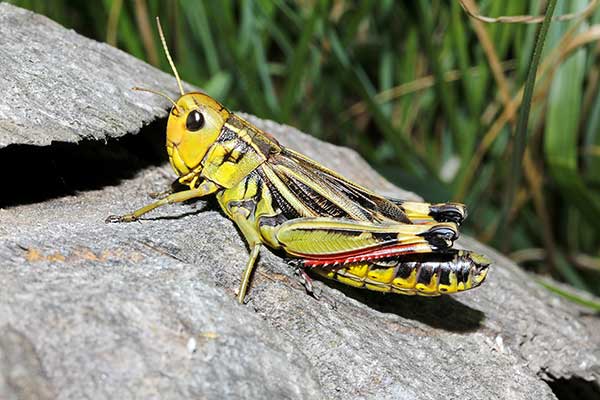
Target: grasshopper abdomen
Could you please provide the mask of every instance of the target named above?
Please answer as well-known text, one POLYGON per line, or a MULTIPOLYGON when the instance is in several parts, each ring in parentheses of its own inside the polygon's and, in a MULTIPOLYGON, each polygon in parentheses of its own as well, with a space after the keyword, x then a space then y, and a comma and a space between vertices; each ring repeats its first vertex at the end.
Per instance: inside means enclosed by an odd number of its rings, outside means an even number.
POLYGON ((485 280, 490 261, 478 254, 469 251, 453 249, 445 252, 418 254, 342 264, 324 265, 310 265, 310 261, 301 263, 306 269, 324 277, 355 287, 363 288, 375 291, 397 293, 408 295, 434 296, 459 292, 479 286, 485 280))

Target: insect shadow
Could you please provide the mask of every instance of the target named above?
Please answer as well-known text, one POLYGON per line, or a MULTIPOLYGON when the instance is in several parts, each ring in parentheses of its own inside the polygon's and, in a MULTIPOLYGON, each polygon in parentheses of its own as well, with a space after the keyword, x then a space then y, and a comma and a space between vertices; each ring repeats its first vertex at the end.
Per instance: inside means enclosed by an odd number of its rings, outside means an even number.
POLYGON ((121 138, 109 138, 105 140, 85 139, 77 143, 55 142, 47 146, 40 146, 20 144, 12 144, 0 150, 0 185, 4 190, 0 200, 0 208, 46 201, 51 199, 74 194, 81 191, 101 189, 106 186, 118 184, 121 180, 130 178, 140 171, 149 167, 162 165, 168 161, 164 146, 164 135, 166 118, 156 120, 143 128, 136 134, 129 134, 121 138))
POLYGON ((207 211, 216 210, 214 206, 208 202, 204 200, 193 199, 184 203, 187 211, 176 211, 172 210, 167 213, 163 215, 156 216, 142 217, 138 220, 143 221, 158 221, 175 220, 179 220, 189 216, 195 216, 207 211))
POLYGON ((436 328, 454 332, 468 332, 475 331, 481 327, 485 314, 481 311, 460 302, 452 296, 446 295, 435 297, 409 296, 394 294, 382 293, 351 287, 315 276, 315 278, 330 287, 342 292, 346 295, 382 313, 394 314, 406 319, 415 320, 436 328))
POLYGON ((205 211, 203 208, 199 208, 201 209, 196 209, 192 211, 174 214, 164 215, 153 217, 145 217, 138 219, 141 221, 158 221, 173 220, 177 220, 190 216, 192 216, 200 214, 205 211))

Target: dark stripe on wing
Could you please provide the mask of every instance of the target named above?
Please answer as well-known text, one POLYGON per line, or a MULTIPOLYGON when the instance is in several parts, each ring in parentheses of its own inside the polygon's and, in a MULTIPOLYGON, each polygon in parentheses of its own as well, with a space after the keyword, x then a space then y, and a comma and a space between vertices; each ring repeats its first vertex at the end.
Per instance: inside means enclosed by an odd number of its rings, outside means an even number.
POLYGON ((288 160, 294 163, 292 167, 296 169, 300 168, 312 179, 325 185, 333 191, 344 197, 359 206, 365 216, 373 222, 380 222, 385 219, 408 224, 412 223, 403 212, 402 208, 383 197, 367 190, 337 174, 331 171, 311 160, 297 153, 284 149, 282 153, 288 160))
POLYGON ((268 179, 262 170, 262 168, 257 169, 258 180, 257 189, 258 187, 257 197, 261 197, 264 191, 268 191, 271 197, 272 207, 275 210, 280 210, 282 215, 287 219, 293 219, 303 217, 285 198, 276 188, 274 184, 268 179))
POLYGON ((297 180, 291 177, 288 182, 290 187, 302 202, 309 208, 321 216, 325 216, 343 218, 349 218, 351 215, 325 197, 316 192, 312 189, 297 180))

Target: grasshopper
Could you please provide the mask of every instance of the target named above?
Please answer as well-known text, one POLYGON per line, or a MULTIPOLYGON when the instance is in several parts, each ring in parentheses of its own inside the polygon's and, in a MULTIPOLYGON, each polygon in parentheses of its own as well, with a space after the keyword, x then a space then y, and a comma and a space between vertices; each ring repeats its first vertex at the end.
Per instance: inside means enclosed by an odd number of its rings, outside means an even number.
POLYGON ((430 296, 463 291, 480 285, 486 277, 490 261, 482 255, 451 247, 458 236, 458 227, 467 216, 465 206, 458 203, 430 203, 407 201, 382 196, 349 180, 305 156, 278 143, 275 138, 230 111, 217 101, 204 93, 194 92, 185 93, 179 75, 170 55, 158 18, 158 29, 166 56, 174 73, 181 95, 176 101, 158 91, 136 88, 163 96, 172 103, 167 125, 166 146, 170 163, 186 190, 164 194, 160 199, 129 214, 108 217, 106 222, 130 222, 163 205, 214 195, 226 216, 236 224, 250 248, 250 254, 237 295, 239 302, 243 303, 253 269, 262 246, 283 252, 299 270, 309 287, 310 279, 304 270, 353 286, 384 292, 430 296))

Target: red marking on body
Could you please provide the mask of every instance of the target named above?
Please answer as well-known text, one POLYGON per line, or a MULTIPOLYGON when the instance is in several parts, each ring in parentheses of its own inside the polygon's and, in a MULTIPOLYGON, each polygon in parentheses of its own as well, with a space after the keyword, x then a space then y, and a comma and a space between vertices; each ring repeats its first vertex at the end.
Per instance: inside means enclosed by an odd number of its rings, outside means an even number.
POLYGON ((421 253, 418 248, 423 247, 422 244, 418 245, 410 244, 408 245, 396 245, 371 249, 363 249, 350 252, 327 255, 312 256, 308 255, 301 255, 304 258, 303 263, 305 267, 313 267, 331 265, 339 265, 369 261, 409 254, 416 253, 421 253))

